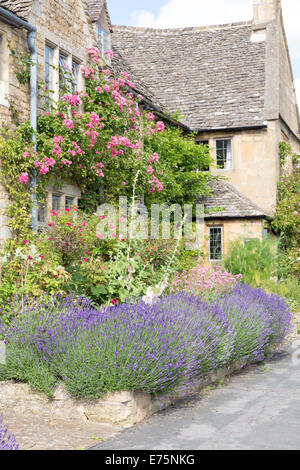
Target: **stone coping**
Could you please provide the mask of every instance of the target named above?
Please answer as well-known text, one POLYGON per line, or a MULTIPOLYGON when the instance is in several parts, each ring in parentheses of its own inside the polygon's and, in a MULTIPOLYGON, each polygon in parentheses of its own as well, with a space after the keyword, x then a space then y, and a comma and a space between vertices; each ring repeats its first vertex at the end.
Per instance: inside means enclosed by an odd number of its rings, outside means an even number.
POLYGON ((127 391, 107 394, 104 398, 97 400, 77 400, 70 397, 61 384, 56 390, 52 399, 32 390, 27 384, 10 381, 6 382, 0 382, 0 410, 9 407, 14 409, 16 413, 28 413, 32 415, 78 421, 87 421, 98 423, 107 423, 118 426, 129 427, 138 423, 157 412, 167 408, 181 399, 198 393, 204 388, 241 369, 246 365, 246 361, 216 370, 206 377, 190 385, 183 386, 172 392, 163 396, 152 396, 146 393, 127 391))

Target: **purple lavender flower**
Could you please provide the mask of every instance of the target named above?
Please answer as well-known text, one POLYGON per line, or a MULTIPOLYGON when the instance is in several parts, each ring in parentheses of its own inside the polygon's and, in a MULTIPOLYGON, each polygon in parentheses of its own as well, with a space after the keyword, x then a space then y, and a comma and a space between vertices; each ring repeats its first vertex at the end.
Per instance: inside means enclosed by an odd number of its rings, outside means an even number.
POLYGON ((8 426, 3 424, 2 422, 2 418, 0 416, 0 450, 19 450, 18 444, 17 444, 14 436, 10 434, 8 434, 8 426))

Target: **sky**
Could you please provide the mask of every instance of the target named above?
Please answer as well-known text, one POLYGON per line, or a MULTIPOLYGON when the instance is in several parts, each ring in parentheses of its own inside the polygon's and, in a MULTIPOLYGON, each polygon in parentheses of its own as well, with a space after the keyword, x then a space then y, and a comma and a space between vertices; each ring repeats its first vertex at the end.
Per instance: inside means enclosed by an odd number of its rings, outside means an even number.
MULTIPOLYGON (((111 18, 113 24, 160 28, 198 26, 227 23, 231 22, 251 20, 253 15, 253 0, 125 0, 107 0, 109 10, 111 18)), ((292 64, 299 106, 300 104, 300 0, 281 0, 282 4, 285 27, 288 41, 292 64)))

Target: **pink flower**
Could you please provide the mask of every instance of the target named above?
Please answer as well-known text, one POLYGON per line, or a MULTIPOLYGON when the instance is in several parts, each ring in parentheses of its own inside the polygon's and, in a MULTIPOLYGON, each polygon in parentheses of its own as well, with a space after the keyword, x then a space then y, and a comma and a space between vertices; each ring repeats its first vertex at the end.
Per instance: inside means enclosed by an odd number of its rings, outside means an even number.
POLYGON ((163 122, 162 121, 158 121, 156 124, 156 128, 157 132, 164 132, 165 128, 165 126, 163 122))
POLYGON ((40 174, 47 174, 49 171, 49 167, 45 165, 42 165, 40 169, 40 174))
POLYGON ((24 152, 23 155, 24 158, 29 158, 30 157, 30 153, 28 152, 24 152))
POLYGON ((24 184, 28 183, 29 181, 29 179, 28 172, 24 172, 18 177, 19 179, 19 183, 24 184))
POLYGON ((74 124, 72 120, 70 119, 65 119, 62 123, 64 127, 66 127, 68 129, 72 130, 74 128, 74 124))
POLYGON ((104 88, 104 89, 106 92, 110 92, 110 86, 109 85, 105 85, 104 88))
POLYGON ((111 50, 106 50, 104 53, 105 55, 109 55, 110 59, 113 59, 114 55, 113 51, 111 50))
POLYGON ((122 185, 125 186, 128 184, 126 182, 122 182, 122 185))
POLYGON ((29 242, 29 240, 25 240, 24 243, 26 246, 29 242))

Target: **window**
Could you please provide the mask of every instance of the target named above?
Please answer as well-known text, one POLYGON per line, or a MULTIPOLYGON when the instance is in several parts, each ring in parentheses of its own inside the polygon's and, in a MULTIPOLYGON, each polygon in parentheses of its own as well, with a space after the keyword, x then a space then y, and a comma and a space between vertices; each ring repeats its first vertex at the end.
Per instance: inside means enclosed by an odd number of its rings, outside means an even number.
POLYGON ((57 211, 61 210, 60 209, 61 201, 61 197, 60 195, 52 194, 52 210, 57 211))
POLYGON ((78 87, 79 81, 79 68, 80 66, 78 62, 74 60, 72 60, 72 93, 74 94, 79 91, 78 87))
POLYGON ((74 199, 75 198, 71 197, 66 196, 65 201, 65 208, 67 209, 71 209, 74 205, 74 199))
POLYGON ((98 47, 102 55, 102 57, 109 66, 111 62, 109 55, 104 55, 105 52, 111 48, 111 44, 110 33, 102 28, 98 25, 97 26, 97 41, 98 47))
POLYGON ((49 107, 49 103, 51 95, 51 90, 53 93, 53 67, 54 53, 54 49, 48 45, 46 43, 45 50, 45 88, 46 96, 45 100, 47 109, 49 107))
POLYGON ((40 223, 45 223, 46 221, 46 210, 45 205, 40 205, 38 206, 37 217, 37 222, 40 223))
POLYGON ((232 164, 232 139, 218 139, 216 140, 215 141, 215 153, 216 165, 218 169, 231 170, 233 165, 232 164))
POLYGON ((222 260, 223 256, 223 228, 221 227, 209 227, 209 256, 211 261, 218 261, 222 260))
POLYGON ((204 145, 209 146, 209 140, 199 140, 201 141, 196 141, 196 144, 200 145, 204 145))
POLYGON ((72 77, 72 73, 69 67, 68 62, 68 58, 65 54, 61 53, 59 55, 59 86, 60 94, 64 94, 64 93, 69 91, 68 89, 70 85, 73 81, 72 77))

